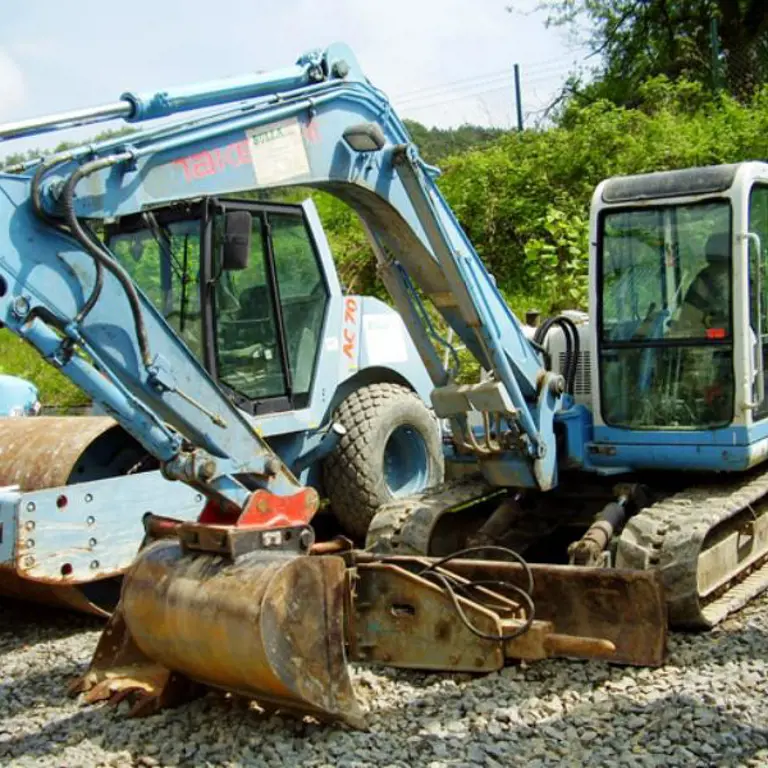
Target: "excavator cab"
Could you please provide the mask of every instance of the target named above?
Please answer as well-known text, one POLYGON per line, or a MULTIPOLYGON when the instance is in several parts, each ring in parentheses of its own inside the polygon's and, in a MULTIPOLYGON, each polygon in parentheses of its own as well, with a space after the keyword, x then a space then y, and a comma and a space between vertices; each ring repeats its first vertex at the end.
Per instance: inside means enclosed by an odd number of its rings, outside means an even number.
POLYGON ((593 405, 596 442, 621 443, 609 460, 615 467, 624 461, 631 468, 647 468, 656 461, 661 469, 669 460, 674 445, 674 464, 689 469, 745 470, 753 461, 754 446, 762 440, 757 429, 768 415, 765 391, 766 294, 764 274, 768 233, 768 167, 757 163, 742 164, 611 179, 597 189, 593 207, 592 317, 597 319, 592 329, 597 371, 593 405), (632 452, 633 433, 642 433, 644 442, 658 445, 656 452, 632 452))
POLYGON ((107 228, 107 243, 126 271, 211 374, 222 384, 238 406, 255 415, 305 407, 309 402, 322 329, 330 301, 330 290, 300 205, 261 204, 249 201, 207 199, 124 217, 107 228))

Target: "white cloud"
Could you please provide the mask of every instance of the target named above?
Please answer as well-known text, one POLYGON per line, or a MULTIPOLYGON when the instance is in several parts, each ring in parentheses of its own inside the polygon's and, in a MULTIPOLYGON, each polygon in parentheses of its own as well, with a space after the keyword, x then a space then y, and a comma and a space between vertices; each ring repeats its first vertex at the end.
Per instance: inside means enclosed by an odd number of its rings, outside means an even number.
POLYGON ((26 89, 23 73, 14 60, 7 52, 0 48, 0 119, 6 119, 15 114, 24 103, 26 98, 26 89))

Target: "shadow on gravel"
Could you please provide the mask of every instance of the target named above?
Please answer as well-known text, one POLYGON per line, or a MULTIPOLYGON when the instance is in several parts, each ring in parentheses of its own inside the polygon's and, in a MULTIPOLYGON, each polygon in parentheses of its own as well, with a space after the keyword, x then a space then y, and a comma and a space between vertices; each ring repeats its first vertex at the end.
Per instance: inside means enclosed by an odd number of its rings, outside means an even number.
POLYGON ((9 678, 0 685, 0 713, 2 718, 13 717, 38 707, 58 707, 68 701, 67 690, 70 682, 85 671, 86 665, 79 666, 70 662, 64 665, 48 667, 44 670, 36 671, 18 678, 9 678))
POLYGON ((470 710, 457 722, 455 710, 439 711, 433 721, 422 719, 416 727, 403 718, 390 729, 356 734, 341 728, 304 723, 238 709, 212 696, 183 709, 141 720, 125 720, 106 708, 88 708, 46 724, 35 733, 0 741, 0 760, 53 758, 67 746, 87 739, 114 753, 124 751, 128 763, 150 755, 162 765, 216 765, 230 761, 240 764, 266 764, 267 760, 284 760, 285 765, 298 765, 325 754, 325 763, 335 764, 340 754, 358 753, 357 765, 385 764, 396 755, 403 756, 404 740, 413 765, 424 765, 436 760, 475 764, 479 754, 487 756, 486 765, 555 765, 574 760, 583 765, 736 766, 753 757, 757 751, 768 746, 768 729, 755 727, 715 707, 707 706, 690 697, 671 694, 643 706, 622 695, 611 700, 612 709, 597 711, 587 703, 576 707, 566 714, 537 723, 517 722, 514 713, 494 730, 492 740, 487 740, 488 727, 478 727, 470 710), (463 723, 464 730, 451 729, 454 722, 463 723))
MULTIPOLYGON (((126 752, 122 762, 130 765, 148 757, 166 766, 241 764, 340 764, 342 756, 357 754, 350 765, 387 765, 407 754, 411 766, 433 763, 502 766, 594 765, 740 766, 768 745, 768 728, 755 725, 722 703, 734 698, 702 685, 701 692, 676 693, 675 682, 659 674, 589 662, 549 661, 482 679, 462 675, 448 676, 377 669, 374 674, 408 686, 410 693, 373 704, 372 731, 362 732, 267 715, 216 694, 146 719, 128 720, 107 706, 81 707, 66 698, 66 685, 81 669, 74 663, 38 670, 0 686, 0 764, 19 759, 75 762, 63 750, 89 741, 88 761, 96 759, 97 747, 111 753, 126 752), (5 721, 17 717, 34 721, 36 731, 15 735, 5 721), (543 700, 560 700, 560 710, 541 717, 543 700), (625 677, 639 678, 627 690, 620 687, 625 677), (47 716, 35 708, 62 708, 47 716)), ((764 630, 749 625, 705 635, 672 635, 670 667, 682 672, 706 675, 706 667, 734 663, 734 676, 745 674, 744 662, 767 657, 768 639, 764 630)), ((0 654, 20 646, 102 628, 99 620, 4 600, 0 602, 0 654)), ((376 695, 375 679, 365 694, 369 701, 376 695)))
MULTIPOLYGON (((609 706, 598 709, 587 703, 574 708, 565 715, 547 721, 541 725, 541 732, 563 744, 563 757, 580 751, 579 760, 586 764, 599 765, 620 758, 625 761, 631 754, 638 764, 648 764, 647 756, 655 756, 658 765, 669 766, 715 765, 724 767, 742 765, 758 751, 768 747, 768 728, 759 727, 740 719, 720 706, 706 704, 696 697, 672 693, 642 705, 626 695, 611 697, 609 706)), ((517 732, 521 737, 535 737, 540 729, 537 724, 517 732)))
POLYGON ((86 631, 101 631, 105 623, 103 619, 53 607, 2 597, 0 601, 0 654, 10 652, 19 648, 41 642, 58 640, 86 631))

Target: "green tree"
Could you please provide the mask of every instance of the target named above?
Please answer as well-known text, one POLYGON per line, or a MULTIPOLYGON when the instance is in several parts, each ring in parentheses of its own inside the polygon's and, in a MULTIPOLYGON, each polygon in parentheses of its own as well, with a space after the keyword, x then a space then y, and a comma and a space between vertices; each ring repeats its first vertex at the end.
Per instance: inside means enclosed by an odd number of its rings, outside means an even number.
POLYGON ((538 7, 547 13, 547 24, 569 28, 582 38, 594 54, 601 56, 603 64, 597 70, 598 77, 590 85, 580 89, 578 81, 572 83, 581 103, 606 97, 615 103, 630 106, 638 106, 638 87, 649 78, 664 75, 672 80, 685 79, 713 84, 716 74, 712 68, 711 21, 717 22, 721 53, 718 70, 722 67, 729 90, 737 96, 751 96, 757 85, 768 78, 768 4, 763 0, 541 0, 538 7))

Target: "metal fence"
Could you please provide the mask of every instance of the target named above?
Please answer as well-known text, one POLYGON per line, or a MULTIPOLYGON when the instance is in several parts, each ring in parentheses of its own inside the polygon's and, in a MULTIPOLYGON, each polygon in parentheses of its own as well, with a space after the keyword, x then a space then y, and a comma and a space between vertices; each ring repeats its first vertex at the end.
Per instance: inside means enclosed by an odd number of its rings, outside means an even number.
POLYGON ((762 35, 749 44, 730 49, 724 48, 715 26, 715 32, 712 37, 713 86, 717 90, 724 90, 736 98, 745 101, 751 99, 762 86, 768 83, 768 34, 762 35))

